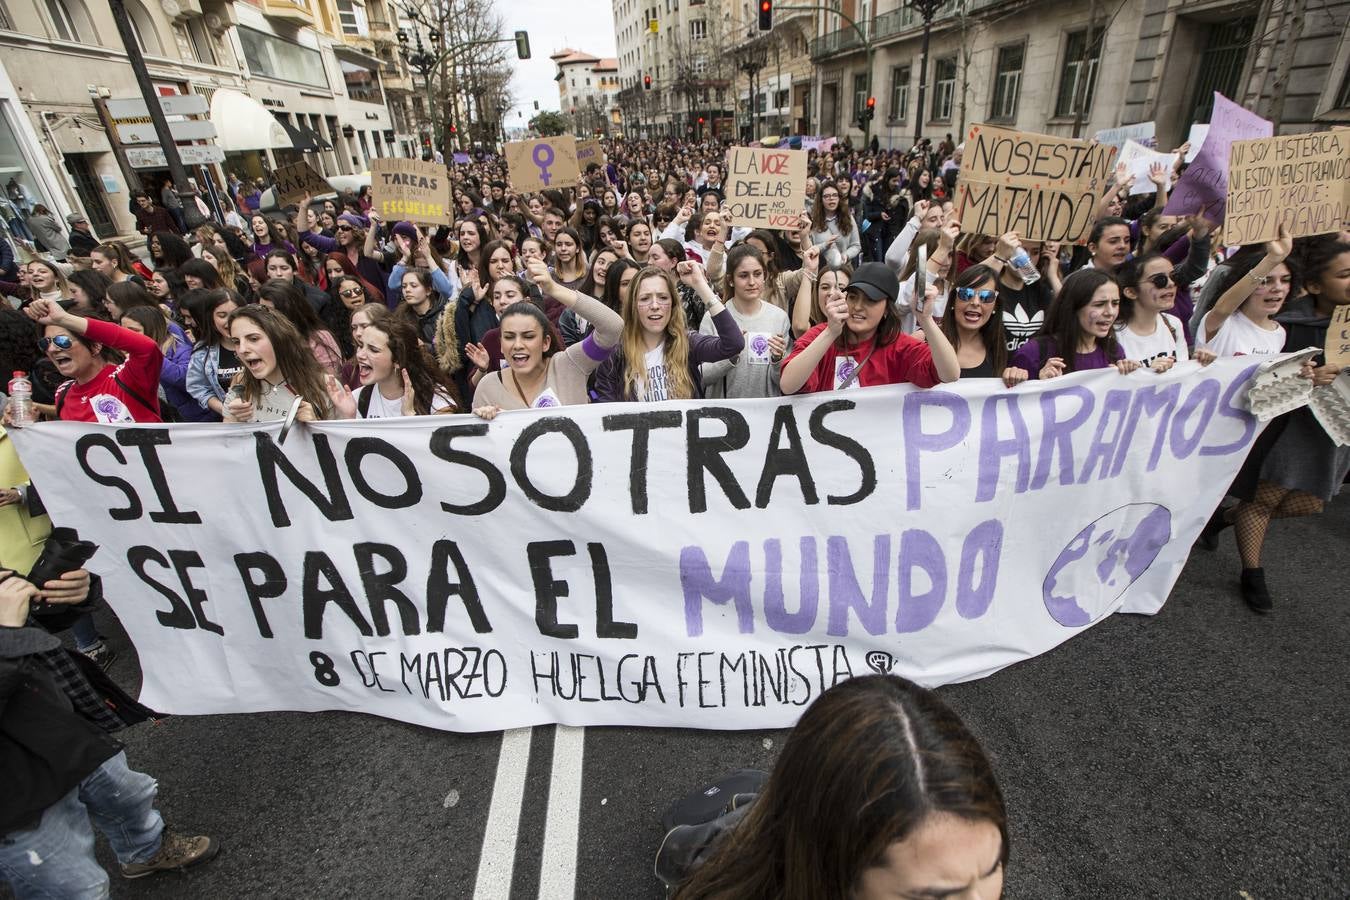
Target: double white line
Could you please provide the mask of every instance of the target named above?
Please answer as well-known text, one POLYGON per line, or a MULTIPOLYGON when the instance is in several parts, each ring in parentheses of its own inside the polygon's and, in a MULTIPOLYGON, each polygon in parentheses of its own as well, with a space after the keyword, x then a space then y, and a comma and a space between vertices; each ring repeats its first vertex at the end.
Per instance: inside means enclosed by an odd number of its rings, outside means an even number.
MULTIPOLYGON (((538 895, 543 900, 571 900, 575 894, 584 747, 584 728, 558 725, 555 732, 538 895)), ((473 900, 509 900, 529 761, 532 728, 504 731, 480 857, 473 900)))

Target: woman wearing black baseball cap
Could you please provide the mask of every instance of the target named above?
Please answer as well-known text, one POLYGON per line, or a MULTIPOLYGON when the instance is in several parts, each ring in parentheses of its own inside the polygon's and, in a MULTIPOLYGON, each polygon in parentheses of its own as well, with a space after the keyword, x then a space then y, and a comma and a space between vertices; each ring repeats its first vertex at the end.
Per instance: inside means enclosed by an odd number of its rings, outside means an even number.
POLYGON ((895 273, 883 263, 864 263, 853 274, 844 297, 828 302, 825 322, 812 328, 798 340, 782 368, 780 382, 782 393, 817 392, 886 384, 911 383, 924 388, 959 380, 960 367, 956 352, 932 316, 932 303, 937 291, 930 285, 923 304, 914 311, 927 342, 903 333, 900 313, 894 304, 900 287, 895 273))

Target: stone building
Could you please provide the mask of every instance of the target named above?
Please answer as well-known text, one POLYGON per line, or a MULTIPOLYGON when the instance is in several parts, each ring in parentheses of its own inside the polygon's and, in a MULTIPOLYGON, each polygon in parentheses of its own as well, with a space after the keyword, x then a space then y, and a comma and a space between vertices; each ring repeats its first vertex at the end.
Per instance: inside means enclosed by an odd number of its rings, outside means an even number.
POLYGON ((923 19, 913 7, 896 0, 840 0, 838 11, 857 20, 867 42, 838 14, 820 13, 808 52, 818 74, 812 88, 814 114, 799 131, 863 139, 856 117, 869 96, 876 97, 876 114, 870 129, 884 147, 908 145, 918 133, 935 139, 981 121, 1052 134, 1089 136, 1102 128, 1155 120, 1160 145, 1174 145, 1184 138, 1191 122, 1206 122, 1215 89, 1278 122, 1282 132, 1307 130, 1350 118, 1350 41, 1347 37, 1350 0, 1329 0, 1313 9, 1305 0, 1218 0, 1134 0, 1121 4, 1092 0, 952 0, 938 8, 932 27, 925 95, 920 109, 923 19), (868 42, 873 61, 868 82, 868 42))

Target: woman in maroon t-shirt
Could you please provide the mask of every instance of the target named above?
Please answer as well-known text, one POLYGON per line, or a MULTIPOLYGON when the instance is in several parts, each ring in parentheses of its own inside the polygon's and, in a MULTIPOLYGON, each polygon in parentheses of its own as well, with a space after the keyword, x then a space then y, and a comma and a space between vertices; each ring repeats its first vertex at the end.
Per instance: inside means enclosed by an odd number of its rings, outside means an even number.
POLYGON ((39 346, 61 375, 71 380, 57 389, 55 403, 58 419, 70 421, 95 421, 107 424, 161 422, 158 400, 159 377, 164 355, 155 340, 110 322, 70 314, 54 301, 37 300, 23 310, 43 327, 39 346))
POLYGON ((930 288, 927 302, 915 312, 927 342, 903 333, 899 311, 894 304, 899 287, 895 273, 883 263, 865 263, 854 273, 843 298, 832 299, 826 307, 827 321, 811 328, 797 342, 781 369, 780 386, 785 395, 846 389, 859 386, 910 383, 924 388, 959 380, 960 366, 956 352, 932 316, 932 300, 936 290, 930 288))

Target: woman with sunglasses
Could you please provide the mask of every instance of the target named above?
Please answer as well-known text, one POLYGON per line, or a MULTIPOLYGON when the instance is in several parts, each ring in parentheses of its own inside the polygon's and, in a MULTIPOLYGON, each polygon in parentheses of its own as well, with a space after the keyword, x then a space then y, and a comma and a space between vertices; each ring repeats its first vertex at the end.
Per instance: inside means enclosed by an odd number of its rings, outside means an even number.
POLYGON ((1008 388, 1027 380, 1030 374, 1024 369, 1008 366, 1007 337, 1003 326, 995 271, 988 266, 978 264, 967 267, 958 275, 941 322, 942 331, 955 347, 961 370, 961 378, 1002 378, 1008 388))
POLYGON ((903 332, 900 312, 895 302, 900 289, 895 273, 884 263, 864 263, 853 273, 844 298, 831 300, 826 310, 827 321, 810 329, 797 342, 781 369, 780 386, 784 395, 806 392, 819 392, 885 384, 912 383, 922 388, 952 382, 960 378, 960 365, 954 348, 933 317, 932 308, 938 291, 930 286, 923 303, 916 304, 915 314, 926 338, 926 343, 903 332))
MULTIPOLYGON (((1174 276, 1172 261, 1159 253, 1150 252, 1129 260, 1117 270, 1117 279, 1121 288, 1121 305, 1116 337, 1126 357, 1159 373, 1167 371, 1177 362, 1187 360, 1190 356, 1181 320, 1169 312, 1175 306, 1179 287, 1174 276)), ((1211 351, 1202 348, 1196 351, 1196 359, 1206 364, 1216 357, 1211 351)))
POLYGON ((59 420, 109 423, 161 423, 158 401, 158 388, 164 354, 154 340, 99 318, 77 316, 62 310, 59 304, 48 300, 36 300, 23 311, 43 328, 39 347, 61 375, 69 380, 57 390, 54 404, 59 420))

